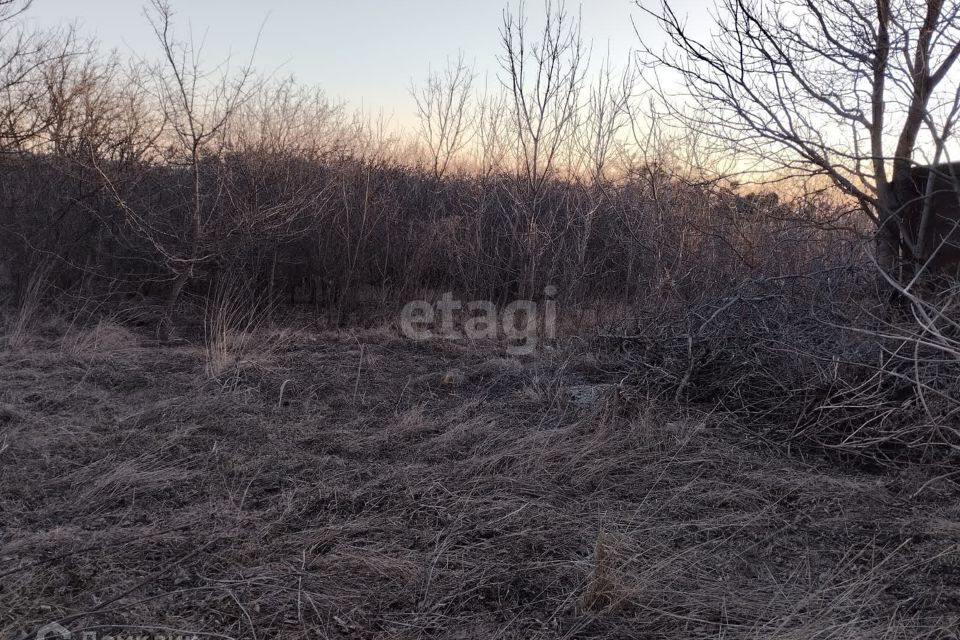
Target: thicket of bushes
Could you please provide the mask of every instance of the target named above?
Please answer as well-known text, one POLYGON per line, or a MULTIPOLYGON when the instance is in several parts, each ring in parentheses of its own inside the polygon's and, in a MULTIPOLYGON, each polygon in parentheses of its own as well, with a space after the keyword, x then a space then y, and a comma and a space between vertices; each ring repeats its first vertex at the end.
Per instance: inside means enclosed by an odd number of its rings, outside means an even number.
POLYGON ((117 61, 77 52, 73 36, 29 36, 31 45, 7 53, 19 64, 0 68, 0 89, 5 95, 0 134, 0 292, 6 305, 21 309, 11 335, 21 335, 44 300, 78 305, 124 302, 128 308, 148 310, 160 338, 169 336, 182 302, 229 290, 260 310, 309 303, 315 315, 348 322, 390 315, 408 300, 451 290, 469 299, 538 298, 548 284, 558 288, 560 309, 618 309, 621 313, 598 313, 618 356, 614 366, 626 387, 720 410, 737 424, 783 438, 877 456, 891 448, 957 450, 956 290, 925 301, 907 293, 908 309, 899 319, 886 316, 858 211, 826 191, 789 190, 780 182, 753 193, 697 167, 697 136, 667 130, 633 109, 635 70, 614 74, 608 64, 593 85, 587 82, 580 36, 562 12, 550 18, 538 44, 523 46, 525 20, 507 13, 503 30, 507 79, 499 93, 474 95, 472 74, 461 62, 430 78, 417 98, 422 124, 416 146, 292 83, 260 80, 247 68, 228 78, 188 65, 197 55, 189 43, 173 40, 169 7, 158 0, 151 15, 168 60, 129 71, 117 61))
POLYGON ((223 273, 246 281, 252 294, 278 304, 308 301, 342 318, 375 299, 378 305, 400 302, 426 290, 447 290, 495 300, 539 295, 545 285, 556 286, 567 303, 607 299, 637 301, 654 294, 683 296, 761 275, 785 275, 856 259, 859 236, 844 207, 823 194, 783 199, 774 194, 748 195, 721 180, 717 172, 694 171, 684 152, 695 156, 697 141, 635 112, 637 70, 631 65, 617 73, 610 62, 591 72, 577 22, 560 6, 535 38, 523 15, 505 14, 502 88, 481 93, 474 89, 474 73, 460 61, 431 76, 414 95, 421 115, 418 136, 397 137, 294 82, 259 78, 249 66, 230 74, 202 61, 192 42, 178 40, 170 6, 157 0, 148 15, 166 56, 157 63, 120 61, 79 45, 76 34, 38 34, 16 29, 16 3, 2 5, 3 49, 16 64, 2 68, 0 87, 8 106, 0 139, 0 257, 6 302, 21 305, 32 275, 41 269, 58 291, 83 297, 143 295, 170 313, 187 292, 205 293, 223 273))
POLYGON ((319 307, 352 307, 374 287, 396 302, 425 290, 452 290, 495 300, 536 295, 551 283, 570 301, 610 298, 636 300, 653 294, 688 296, 708 286, 727 286, 748 277, 787 275, 842 264, 856 251, 854 233, 828 229, 821 221, 836 210, 813 200, 780 205, 773 197, 744 197, 727 190, 690 185, 653 167, 614 183, 596 184, 558 180, 548 183, 532 205, 510 176, 455 175, 438 180, 414 167, 352 159, 310 160, 288 153, 272 155, 238 154, 200 164, 200 241, 193 264, 183 265, 191 254, 192 175, 177 167, 139 163, 117 168, 117 178, 56 155, 8 155, 2 158, 4 179, 0 188, 0 243, 9 282, 8 302, 21 302, 32 272, 52 260, 49 276, 59 290, 123 296, 137 293, 162 300, 179 269, 190 269, 188 288, 203 292, 220 273, 243 274, 260 294, 284 305, 314 297, 319 307))

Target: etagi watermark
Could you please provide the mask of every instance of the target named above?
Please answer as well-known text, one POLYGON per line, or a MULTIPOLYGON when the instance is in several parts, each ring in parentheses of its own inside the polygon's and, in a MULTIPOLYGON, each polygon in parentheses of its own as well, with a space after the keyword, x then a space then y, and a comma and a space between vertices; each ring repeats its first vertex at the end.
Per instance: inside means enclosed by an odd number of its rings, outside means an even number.
POLYGON ((540 339, 552 339, 556 337, 557 303, 555 299, 558 289, 552 285, 544 288, 542 304, 532 300, 516 300, 500 308, 493 302, 484 300, 462 301, 454 298, 451 292, 444 293, 439 301, 432 303, 426 300, 415 300, 406 304, 401 311, 400 327, 403 334, 413 340, 447 339, 494 340, 505 339, 508 344, 507 350, 512 354, 525 355, 534 352, 540 339))

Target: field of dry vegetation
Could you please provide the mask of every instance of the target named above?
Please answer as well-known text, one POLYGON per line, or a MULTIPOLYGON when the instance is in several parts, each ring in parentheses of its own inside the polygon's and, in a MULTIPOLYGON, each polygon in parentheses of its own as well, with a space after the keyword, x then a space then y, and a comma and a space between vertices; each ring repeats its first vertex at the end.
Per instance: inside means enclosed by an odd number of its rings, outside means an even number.
POLYGON ((937 442, 922 393, 884 402, 850 355, 880 344, 806 329, 793 301, 790 322, 772 306, 752 311, 767 323, 749 334, 750 308, 775 295, 754 289, 711 309, 695 334, 676 326, 680 307, 634 328, 629 341, 609 333, 583 337, 566 321, 560 338, 521 358, 496 342, 410 341, 391 323, 375 328, 291 330, 303 321, 292 317, 215 337, 215 313, 174 344, 103 319, 84 325, 49 316, 35 318, 28 333, 0 356, 0 636, 26 639, 53 619, 76 631, 118 634, 131 630, 233 638, 718 638, 953 638, 960 620, 960 492, 948 442, 937 442), (833 355, 834 378, 818 388, 815 345, 833 355), (710 355, 682 359, 691 335, 710 355), (732 321, 740 341, 723 332, 732 321))
POLYGON ((45 319, 19 346, 0 355, 0 636, 18 638, 55 619, 73 629, 116 634, 132 629, 238 638, 719 638, 952 638, 960 619, 960 491, 942 458, 911 457, 892 464, 832 453, 807 441, 785 448, 794 424, 769 424, 763 438, 737 424, 735 412, 693 375, 686 384, 716 399, 685 402, 624 380, 624 366, 636 374, 636 359, 605 340, 562 339, 530 356, 513 358, 500 344, 407 340, 389 325, 374 329, 296 331, 263 326, 242 352, 230 348, 214 370, 202 332, 178 344, 158 345, 154 338, 105 321, 85 328, 45 319))
MULTIPOLYGON (((818 92, 835 75, 816 57, 798 55, 817 81, 783 85, 737 70, 706 87, 729 92, 712 138, 640 89, 640 57, 594 69, 574 15, 549 3, 544 31, 531 32, 523 13, 504 12, 499 85, 483 92, 461 57, 415 90, 420 130, 396 136, 310 87, 205 60, 163 0, 150 2, 146 13, 163 54, 158 62, 106 55, 73 30, 33 33, 21 19, 30 2, 0 0, 0 639, 31 640, 45 624, 60 623, 77 637, 155 634, 259 640, 275 638, 555 638, 958 639, 960 630, 960 284, 909 269, 937 252, 896 234, 882 157, 867 176, 865 139, 885 150, 883 121, 854 132, 853 147, 827 148, 839 113, 860 126, 883 104, 839 108, 836 101, 886 99, 870 52, 838 66, 861 78, 818 92), (403 331, 401 310, 412 300, 477 299, 499 308, 518 300, 541 302, 549 290, 559 311, 558 330, 521 355, 507 338, 413 340, 403 331), (769 128, 762 108, 757 131, 727 130, 724 118, 775 85, 794 111, 827 103, 827 117, 786 119, 814 140, 769 128), (763 171, 764 184, 743 184, 733 157, 734 137, 782 171, 763 171)), ((773 50, 739 9, 726 25, 728 64, 744 64, 742 44, 752 38, 761 61, 773 50)), ((940 160, 960 112, 960 91, 940 136, 916 142, 937 113, 907 118, 907 146, 930 142, 940 160)), ((905 6, 894 17, 934 48, 946 43, 905 6)), ((807 42, 784 25, 787 58, 801 45, 832 51, 837 39, 807 42)), ((842 1, 823 29, 852 18, 842 1)), ((772 74, 800 73, 804 67, 774 62, 772 74)), ((910 174, 912 158, 898 157, 896 172, 910 174)), ((847 28, 859 45, 870 24, 847 28)))

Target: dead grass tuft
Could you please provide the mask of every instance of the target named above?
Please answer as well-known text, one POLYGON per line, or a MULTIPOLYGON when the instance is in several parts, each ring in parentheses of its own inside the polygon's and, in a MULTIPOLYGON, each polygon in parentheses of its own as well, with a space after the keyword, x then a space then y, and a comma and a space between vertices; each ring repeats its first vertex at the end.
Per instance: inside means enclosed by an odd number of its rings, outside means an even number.
POLYGON ((88 357, 95 354, 121 354, 135 349, 140 343, 140 338, 132 332, 115 321, 107 318, 100 318, 93 327, 73 327, 67 331, 61 340, 61 350, 66 354, 75 357, 88 357))
POLYGON ((618 585, 615 584, 612 550, 607 536, 604 532, 600 532, 597 537, 592 559, 593 567, 588 579, 581 601, 582 610, 596 613, 600 613, 610 608, 620 600, 618 585))
POLYGON ((239 280, 225 278, 216 285, 206 303, 204 318, 204 337, 205 373, 209 379, 220 379, 232 387, 236 387, 242 372, 248 368, 262 366, 298 334, 293 332, 273 331, 265 330, 270 313, 269 303, 261 297, 252 295, 239 280))
POLYGON ((31 271, 21 301, 8 322, 5 333, 5 340, 7 348, 13 351, 18 351, 22 349, 29 343, 41 314, 45 297, 49 289, 49 277, 53 267, 53 260, 44 260, 31 271))

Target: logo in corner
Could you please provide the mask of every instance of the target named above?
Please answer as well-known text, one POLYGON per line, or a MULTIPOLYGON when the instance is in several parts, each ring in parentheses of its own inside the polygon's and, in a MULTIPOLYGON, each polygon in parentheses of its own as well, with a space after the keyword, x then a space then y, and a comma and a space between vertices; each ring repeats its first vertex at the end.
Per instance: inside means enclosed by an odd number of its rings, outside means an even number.
POLYGON ((37 631, 36 640, 71 640, 72 634, 70 631, 59 623, 53 622, 44 626, 37 631))

